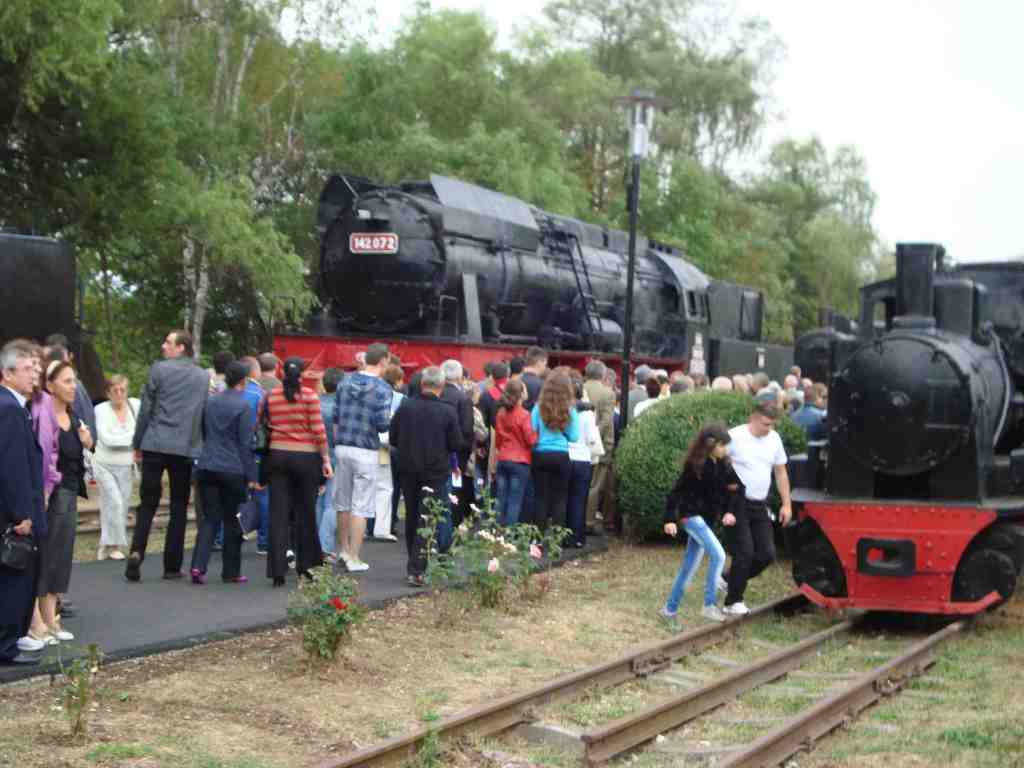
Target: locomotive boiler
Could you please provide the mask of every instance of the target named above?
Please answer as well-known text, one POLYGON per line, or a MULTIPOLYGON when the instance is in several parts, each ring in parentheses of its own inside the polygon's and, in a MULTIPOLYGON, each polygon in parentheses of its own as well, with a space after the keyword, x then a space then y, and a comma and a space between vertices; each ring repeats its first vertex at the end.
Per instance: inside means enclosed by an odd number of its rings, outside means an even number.
MULTIPOLYGON (((553 351, 555 358, 576 365, 588 355, 607 356, 622 349, 628 243, 627 233, 543 211, 519 199, 439 175, 429 179, 384 186, 355 176, 337 175, 329 179, 321 195, 317 218, 321 245, 317 289, 323 310, 309 321, 308 334, 322 340, 379 339, 393 343, 403 356, 423 365, 443 354, 456 357, 477 374, 475 363, 536 344, 553 351)), ((688 367, 691 372, 714 374, 763 370, 781 378, 792 362, 792 349, 761 342, 764 300, 760 291, 709 278, 671 246, 643 237, 637 238, 632 348, 638 360, 688 367)), ((294 336, 278 340, 277 349, 310 358, 312 346, 294 336)))
POLYGON ((897 277, 861 288, 858 334, 816 335, 821 358, 830 362, 831 378, 827 420, 827 444, 811 452, 820 459, 793 494, 800 510, 793 567, 794 579, 814 601, 824 606, 957 614, 975 613, 1012 595, 1024 565, 1024 365, 1021 346, 1024 303, 1024 264, 947 265, 942 247, 928 244, 902 244, 897 249, 897 277))

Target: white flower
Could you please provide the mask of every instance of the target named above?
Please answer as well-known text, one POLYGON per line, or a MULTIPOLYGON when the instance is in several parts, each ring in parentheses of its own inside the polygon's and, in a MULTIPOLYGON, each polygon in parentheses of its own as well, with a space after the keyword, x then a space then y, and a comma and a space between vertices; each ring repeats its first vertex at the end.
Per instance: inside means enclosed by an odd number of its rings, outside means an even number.
POLYGON ((452 504, 458 504, 459 502, 458 498, 453 494, 449 494, 449 499, 452 504))
POLYGON ((431 494, 434 493, 434 489, 428 486, 425 485, 421 487, 421 490, 431 494))
POLYGON ((483 530, 478 533, 479 537, 487 541, 494 542, 495 540, 493 535, 489 531, 483 530))
POLYGON ((507 553, 512 554, 516 554, 517 550, 516 546, 510 543, 504 543, 504 547, 507 553))
POLYGON ((463 534, 464 534, 468 533, 469 529, 468 524, 464 523, 458 527, 459 532, 463 534))
POLYGON ((488 562, 487 569, 489 573, 493 573, 497 572, 500 568, 500 562, 498 558, 493 558, 488 562))

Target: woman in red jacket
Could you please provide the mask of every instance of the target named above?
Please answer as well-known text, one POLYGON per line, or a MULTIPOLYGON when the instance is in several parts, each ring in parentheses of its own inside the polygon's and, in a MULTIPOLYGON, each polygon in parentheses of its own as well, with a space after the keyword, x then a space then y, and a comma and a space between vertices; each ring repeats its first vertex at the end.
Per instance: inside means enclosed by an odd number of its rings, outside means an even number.
POLYGON ((530 475, 532 450, 539 436, 532 428, 530 415, 521 404, 527 390, 520 380, 509 380, 498 403, 495 419, 495 448, 497 452, 496 485, 498 520, 500 524, 510 526, 518 523, 524 495, 530 475))

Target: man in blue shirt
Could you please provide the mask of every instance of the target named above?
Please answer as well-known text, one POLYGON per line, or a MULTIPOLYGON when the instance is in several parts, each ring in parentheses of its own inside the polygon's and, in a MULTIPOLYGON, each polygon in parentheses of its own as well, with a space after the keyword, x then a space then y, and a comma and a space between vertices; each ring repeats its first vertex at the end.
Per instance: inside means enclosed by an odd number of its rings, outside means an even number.
MULTIPOLYGON (((240 361, 249 367, 249 372, 245 387, 242 391, 245 398, 253 412, 257 433, 259 429, 259 409, 265 393, 260 383, 262 372, 259 362, 256 357, 242 357, 240 361)), ((257 554, 266 556, 269 546, 269 497, 266 487, 253 491, 253 496, 257 501, 260 507, 260 523, 257 535, 257 554)), ((258 478, 260 474, 259 469, 265 454, 265 446, 253 446, 258 478)))
POLYGON ((805 401, 804 405, 792 414, 792 419, 804 429, 809 440, 821 440, 826 438, 826 426, 825 422, 826 414, 825 408, 827 393, 825 385, 819 383, 807 388, 804 393, 805 401))

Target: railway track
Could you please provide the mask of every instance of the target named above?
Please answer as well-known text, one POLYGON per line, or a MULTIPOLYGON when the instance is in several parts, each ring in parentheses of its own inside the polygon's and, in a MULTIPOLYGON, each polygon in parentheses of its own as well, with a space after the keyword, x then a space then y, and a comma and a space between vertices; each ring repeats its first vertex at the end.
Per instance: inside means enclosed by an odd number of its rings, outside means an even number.
MULTIPOLYGON (((794 671, 828 644, 846 640, 857 627, 854 621, 845 621, 762 659, 738 668, 704 685, 581 734, 585 766, 598 766, 671 730, 677 728, 757 687, 776 680, 794 671)), ((719 768, 759 768, 777 765, 838 727, 881 698, 895 693, 911 678, 921 673, 934 662, 936 650, 942 643, 966 628, 967 622, 956 622, 915 643, 894 658, 863 674, 772 730, 746 745, 721 750, 721 759, 714 764, 719 768)))
POLYGON ((538 687, 467 710, 444 719, 431 728, 422 728, 345 756, 326 760, 318 764, 318 768, 397 768, 413 757, 427 738, 435 738, 445 745, 463 738, 491 736, 533 719, 533 712, 540 707, 574 698, 587 690, 611 687, 664 670, 680 659, 725 641, 741 627, 789 611, 795 611, 810 604, 801 593, 793 593, 753 610, 749 615, 725 623, 705 625, 663 641, 642 646, 606 663, 565 675, 538 687))
MULTIPOLYGON (((780 648, 766 643, 771 653, 750 663, 715 659, 728 668, 708 681, 690 676, 684 690, 656 703, 577 734, 568 731, 568 749, 579 754, 585 767, 601 766, 621 755, 655 741, 667 741, 663 736, 757 689, 768 690, 786 675, 829 678, 835 681, 833 688, 807 708, 784 721, 768 718, 771 729, 743 743, 705 750, 720 767, 776 766, 844 723, 881 698, 898 692, 907 681, 932 665, 939 645, 966 629, 968 622, 960 621, 896 651, 896 655, 868 671, 844 674, 803 672, 799 668, 825 656, 825 648, 845 649, 860 631, 859 620, 847 620, 780 648)), ((604 664, 557 678, 549 683, 452 715, 430 728, 423 728, 354 753, 321 762, 317 768, 376 768, 380 766, 400 766, 413 757, 428 737, 444 745, 501 734, 517 726, 542 720, 541 708, 553 709, 588 694, 647 679, 679 686, 679 673, 672 670, 675 663, 736 637, 740 628, 749 627, 778 614, 808 605, 797 592, 761 607, 742 619, 702 626, 662 642, 645 645, 604 664)))

